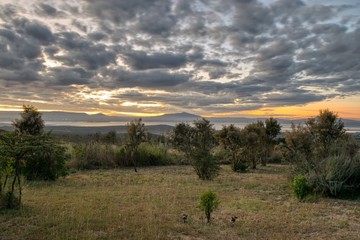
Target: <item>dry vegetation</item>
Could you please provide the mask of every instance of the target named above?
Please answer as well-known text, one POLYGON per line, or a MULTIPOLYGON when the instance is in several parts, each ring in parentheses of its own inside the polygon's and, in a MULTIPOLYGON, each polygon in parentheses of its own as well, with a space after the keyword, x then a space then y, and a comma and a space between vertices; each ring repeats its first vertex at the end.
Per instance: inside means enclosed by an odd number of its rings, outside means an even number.
POLYGON ((288 166, 270 165, 249 173, 241 174, 232 172, 229 166, 223 166, 219 177, 212 181, 200 181, 190 166, 177 166, 142 168, 137 174, 131 169, 86 171, 72 174, 55 182, 37 182, 25 184, 22 210, 8 210, 0 212, 0 239, 172 239, 358 239, 360 235, 360 201, 351 201, 319 198, 316 202, 299 203, 293 196, 289 187, 288 166), (209 189, 215 190, 220 200, 219 209, 214 212, 212 224, 206 224, 204 215, 197 207, 198 199, 202 192, 209 189), (184 224, 181 217, 183 213, 188 214, 188 222, 184 224), (233 225, 230 218, 234 215, 239 217, 233 225))

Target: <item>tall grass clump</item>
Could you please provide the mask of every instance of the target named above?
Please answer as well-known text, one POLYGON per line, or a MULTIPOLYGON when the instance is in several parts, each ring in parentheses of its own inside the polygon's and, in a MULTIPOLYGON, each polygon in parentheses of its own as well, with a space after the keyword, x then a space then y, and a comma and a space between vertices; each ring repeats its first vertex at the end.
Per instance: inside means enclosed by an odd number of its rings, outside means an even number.
POLYGON ((109 144, 105 144, 93 141, 88 143, 74 145, 72 152, 72 158, 69 163, 69 167, 77 169, 89 169, 108 168, 112 168, 116 167, 116 157, 114 149, 114 146, 109 144))

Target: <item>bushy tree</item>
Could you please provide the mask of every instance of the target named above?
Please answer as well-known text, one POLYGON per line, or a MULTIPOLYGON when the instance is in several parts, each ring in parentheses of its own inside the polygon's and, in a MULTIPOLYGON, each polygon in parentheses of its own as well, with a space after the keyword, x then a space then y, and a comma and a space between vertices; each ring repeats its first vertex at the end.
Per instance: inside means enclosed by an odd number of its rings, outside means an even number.
POLYGON ((205 180, 211 180, 215 178, 219 173, 220 166, 218 161, 212 156, 211 152, 215 144, 214 131, 212 124, 207 120, 203 118, 199 120, 194 121, 194 126, 190 126, 188 123, 180 123, 176 125, 171 135, 171 141, 174 147, 181 151, 186 155, 189 160, 190 164, 192 165, 200 179, 205 180))
POLYGON ((276 142, 276 138, 280 132, 281 130, 281 126, 279 122, 275 119, 271 117, 265 120, 265 129, 266 141, 266 145, 264 146, 265 150, 265 156, 262 160, 262 165, 266 165, 268 160, 269 156, 273 153, 276 142))
POLYGON ((231 164, 233 172, 234 171, 239 171, 244 172, 248 168, 248 164, 241 155, 245 140, 244 136, 242 134, 241 129, 236 127, 232 124, 228 125, 230 126, 223 126, 221 130, 216 133, 216 138, 218 141, 221 147, 226 150, 230 153, 231 164))
POLYGON ((44 122, 42 118, 42 114, 38 111, 38 109, 33 106, 29 105, 23 105, 23 111, 24 112, 20 113, 21 118, 13 121, 13 126, 16 133, 19 134, 40 135, 43 131, 45 126, 44 122))
POLYGON ((146 136, 147 138, 146 130, 144 122, 143 124, 141 118, 134 120, 127 124, 127 146, 130 152, 130 157, 133 163, 135 173, 136 171, 137 173, 137 168, 136 153, 140 144, 146 141, 146 136))
POLYGON ((259 122, 249 124, 245 126, 244 130, 243 128, 244 144, 243 153, 251 163, 252 167, 252 169, 256 169, 258 160, 265 161, 263 160, 266 156, 266 147, 267 141, 265 129, 264 124, 262 121, 257 121, 259 122))
POLYGON ((321 156, 325 157, 328 153, 329 148, 333 142, 342 137, 345 133, 344 124, 340 118, 338 118, 338 114, 333 112, 328 109, 323 109, 325 110, 321 110, 318 116, 314 118, 311 118, 306 121, 306 125, 313 136, 315 142, 317 146, 317 153, 321 156))

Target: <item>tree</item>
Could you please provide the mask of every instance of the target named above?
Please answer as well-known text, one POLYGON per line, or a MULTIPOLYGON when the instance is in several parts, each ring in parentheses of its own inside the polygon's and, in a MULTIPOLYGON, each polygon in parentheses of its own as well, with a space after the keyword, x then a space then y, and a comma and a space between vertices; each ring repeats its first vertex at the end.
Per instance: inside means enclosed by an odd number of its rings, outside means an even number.
POLYGON ((266 150, 265 152, 265 156, 262 160, 262 165, 266 165, 269 155, 273 152, 275 144, 275 139, 280 132, 281 130, 281 126, 276 119, 275 119, 271 117, 270 118, 265 120, 265 126, 266 142, 266 146, 264 146, 266 150))
POLYGON ((139 118, 127 124, 127 146, 130 151, 130 157, 133 163, 134 167, 134 171, 137 172, 137 168, 136 153, 140 144, 146 141, 146 130, 144 122, 143 124, 141 118, 139 118))
POLYGON ((205 180, 211 180, 217 176, 220 168, 219 164, 216 159, 212 156, 211 151, 215 144, 214 131, 212 124, 207 120, 203 118, 199 120, 194 121, 194 126, 193 127, 186 123, 180 123, 176 125, 171 135, 171 141, 174 147, 183 152, 187 157, 190 163, 193 167, 200 179, 205 180))
POLYGON ((263 147, 266 146, 266 134, 264 124, 262 121, 257 121, 259 122, 249 124, 245 126, 246 127, 242 130, 244 138, 244 143, 243 154, 245 154, 250 161, 252 165, 252 169, 256 169, 258 159, 261 159, 263 161, 264 157, 265 159, 266 148, 263 147))
POLYGON ((0 192, 2 201, 0 201, 1 207, 10 208, 16 208, 20 207, 22 194, 21 173, 22 166, 27 155, 31 154, 34 148, 34 144, 36 139, 31 135, 21 136, 17 134, 13 133, 8 133, 6 134, 0 135, 0 166, 1 164, 0 178, 2 187, 0 192), (15 190, 16 184, 18 189, 18 197, 15 196, 15 190))
POLYGON ((219 201, 216 194, 212 191, 211 190, 204 192, 200 197, 200 199, 199 208, 204 211, 207 221, 207 223, 210 223, 211 217, 211 213, 215 210, 216 210, 219 204, 219 201))
POLYGON ((244 143, 244 138, 243 138, 241 130, 233 125, 233 124, 228 125, 230 126, 223 126, 223 128, 215 135, 221 147, 230 152, 231 157, 232 169, 234 171, 246 171, 248 165, 243 160, 240 155, 242 147, 243 147, 244 143))
POLYGON ((29 105, 23 105, 23 112, 19 115, 22 117, 19 119, 14 120, 12 125, 15 129, 16 134, 21 134, 38 135, 42 133, 44 129, 44 122, 42 118, 42 114, 38 111, 38 109, 33 106, 29 105))
POLYGON ((344 124, 341 119, 338 118, 338 114, 333 112, 328 109, 323 109, 325 110, 320 110, 319 116, 315 117, 316 118, 311 118, 306 121, 306 125, 313 136, 314 140, 318 147, 317 149, 319 154, 322 156, 327 156, 329 148, 334 141, 344 136, 345 133, 344 124))

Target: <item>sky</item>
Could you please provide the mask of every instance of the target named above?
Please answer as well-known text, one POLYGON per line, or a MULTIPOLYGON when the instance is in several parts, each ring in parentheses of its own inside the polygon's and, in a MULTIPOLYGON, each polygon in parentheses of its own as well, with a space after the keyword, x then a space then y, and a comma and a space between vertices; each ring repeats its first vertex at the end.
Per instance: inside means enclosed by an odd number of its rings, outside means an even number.
POLYGON ((168 113, 185 112, 211 117, 265 117, 269 116, 291 118, 316 116, 320 109, 330 108, 342 117, 360 119, 360 0, 354 0, 200 0, 40 0, 0 0, 0 110, 19 110, 23 104, 32 104, 42 111, 64 111, 109 114, 114 115, 150 116, 168 113))

